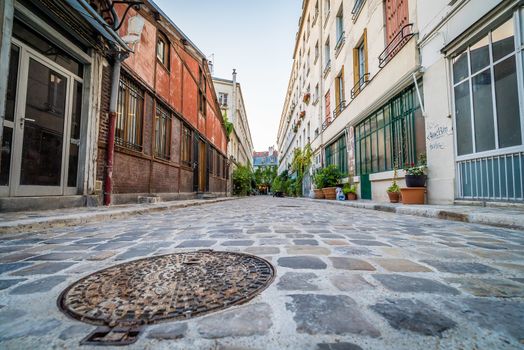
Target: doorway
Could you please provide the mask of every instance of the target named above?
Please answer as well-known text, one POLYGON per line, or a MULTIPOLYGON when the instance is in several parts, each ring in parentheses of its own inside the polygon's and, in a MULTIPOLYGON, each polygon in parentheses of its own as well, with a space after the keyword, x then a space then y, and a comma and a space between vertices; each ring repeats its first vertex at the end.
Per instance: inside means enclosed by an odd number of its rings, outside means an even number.
POLYGON ((198 192, 205 192, 206 190, 206 184, 207 166, 206 162, 207 154, 206 149, 207 151, 206 144, 201 138, 199 141, 199 159, 198 164, 199 162, 198 179, 198 192))
POLYGON ((43 54, 21 40, 13 38, 11 48, 5 123, 0 174, 0 195, 9 196, 39 196, 76 194, 79 159, 80 135, 83 81, 82 77, 72 72, 61 64, 62 53, 43 54))

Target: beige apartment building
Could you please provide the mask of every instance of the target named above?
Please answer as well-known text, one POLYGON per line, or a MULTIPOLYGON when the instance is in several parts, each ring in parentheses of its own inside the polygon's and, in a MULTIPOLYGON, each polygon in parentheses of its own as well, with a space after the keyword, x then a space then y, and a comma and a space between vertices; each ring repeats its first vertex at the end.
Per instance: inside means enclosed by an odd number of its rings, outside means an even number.
POLYGON ((233 123, 233 130, 230 135, 227 152, 229 158, 233 166, 242 165, 252 167, 252 156, 254 149, 245 106, 240 83, 237 82, 237 74, 234 69, 231 80, 213 77, 214 86, 217 94, 219 104, 222 110, 223 115, 227 116, 229 122, 233 123))
MULTIPOLYGON (((403 165, 416 162, 419 155, 428 155, 428 203, 452 203, 457 200, 498 201, 522 202, 524 187, 522 164, 524 159, 522 142, 523 137, 522 10, 522 2, 507 0, 474 1, 470 0, 442 0, 429 2, 421 0, 304 0, 296 38, 292 69, 277 138, 280 155, 279 172, 289 169, 294 148, 302 148, 309 143, 315 155, 310 175, 318 168, 334 164, 358 185, 360 198, 387 202, 386 188, 391 184, 396 167, 400 186, 404 186, 403 165), (475 61, 480 48, 483 54, 482 77, 477 75, 475 61), (506 96, 500 93, 505 86, 511 94, 506 96), (460 69, 463 74, 454 78, 455 71, 460 69)), ((309 193, 311 181, 305 181, 304 194, 309 193)))

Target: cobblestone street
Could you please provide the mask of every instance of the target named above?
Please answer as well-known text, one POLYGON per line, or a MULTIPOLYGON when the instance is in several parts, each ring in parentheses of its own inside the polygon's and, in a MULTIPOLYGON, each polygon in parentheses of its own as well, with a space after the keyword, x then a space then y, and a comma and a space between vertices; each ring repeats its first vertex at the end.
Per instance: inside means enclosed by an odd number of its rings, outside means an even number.
POLYGON ((101 269, 143 257, 203 249, 240 252, 261 256, 271 262, 276 270, 276 278, 270 286, 248 303, 185 321, 168 322, 145 327, 137 342, 129 349, 477 349, 522 349, 524 342, 524 233, 508 229, 330 205, 302 199, 253 197, 219 203, 36 233, 6 234, 0 236, 0 349, 77 348, 81 339, 97 327, 68 318, 57 307, 57 298, 65 288, 82 277, 101 269))

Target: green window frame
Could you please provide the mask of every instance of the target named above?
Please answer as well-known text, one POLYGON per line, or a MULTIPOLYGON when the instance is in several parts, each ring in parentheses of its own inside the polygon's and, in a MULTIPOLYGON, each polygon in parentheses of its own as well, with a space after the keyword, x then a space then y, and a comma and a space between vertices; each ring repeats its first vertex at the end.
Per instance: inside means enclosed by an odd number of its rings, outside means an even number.
POLYGON ((335 141, 325 148, 325 156, 327 165, 336 165, 339 170, 344 174, 347 174, 348 169, 347 147, 346 142, 345 135, 342 135, 335 141))
POLYGON ((414 86, 411 86, 390 100, 367 118, 355 126, 355 152, 356 174, 362 175, 394 170, 395 164, 399 170, 407 164, 416 162, 418 153, 425 153, 424 121, 420 109, 414 86))

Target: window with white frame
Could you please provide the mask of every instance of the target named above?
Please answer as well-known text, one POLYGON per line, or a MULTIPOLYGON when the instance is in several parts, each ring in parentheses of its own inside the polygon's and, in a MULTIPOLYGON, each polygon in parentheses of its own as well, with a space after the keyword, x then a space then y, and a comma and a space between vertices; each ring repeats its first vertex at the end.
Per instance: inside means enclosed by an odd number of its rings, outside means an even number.
POLYGON ((343 41, 344 33, 344 24, 343 9, 343 5, 342 3, 336 17, 336 27, 337 43, 337 47, 339 47, 343 41))
POLYGON ((219 93, 219 104, 222 106, 228 106, 228 94, 226 93, 219 93))
POLYGON ((330 41, 329 37, 328 37, 325 43, 324 47, 325 65, 325 69, 330 66, 331 63, 330 58, 330 41))
POLYGON ((523 48, 517 49, 515 37, 515 21, 511 18, 473 43, 453 58, 452 68, 455 111, 455 123, 457 150, 458 156, 489 151, 522 145, 522 115, 523 95, 519 96, 519 77, 523 77, 523 66, 519 65, 517 55, 523 48))

